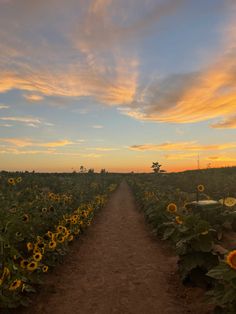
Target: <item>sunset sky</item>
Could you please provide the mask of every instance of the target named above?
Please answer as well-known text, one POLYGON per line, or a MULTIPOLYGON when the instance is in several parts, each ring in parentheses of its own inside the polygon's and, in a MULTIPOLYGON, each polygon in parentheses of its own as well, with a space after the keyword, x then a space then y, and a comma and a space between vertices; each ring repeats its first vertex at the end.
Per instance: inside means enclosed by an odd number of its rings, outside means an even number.
POLYGON ((236 165, 236 0, 46 0, 0 0, 0 170, 70 171, 79 169, 80 165, 100 171, 102 167, 110 171, 151 171, 152 161, 159 161, 167 171, 178 171, 196 168, 198 154, 201 168, 236 165))

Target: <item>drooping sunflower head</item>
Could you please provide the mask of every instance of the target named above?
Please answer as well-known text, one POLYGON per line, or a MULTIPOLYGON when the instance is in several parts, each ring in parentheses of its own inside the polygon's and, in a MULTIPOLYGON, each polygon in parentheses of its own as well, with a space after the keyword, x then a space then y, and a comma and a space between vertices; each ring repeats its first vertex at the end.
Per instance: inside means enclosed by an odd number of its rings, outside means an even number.
POLYGON ((29 216, 26 214, 24 214, 22 218, 22 221, 26 223, 29 221, 29 216))
POLYGON ((29 262, 27 266, 27 270, 32 271, 34 271, 36 268, 37 270, 38 264, 36 261, 32 261, 30 262, 29 262))
POLYGON ((167 210, 167 211, 171 213, 175 213, 177 210, 177 205, 174 203, 170 203, 169 205, 168 203, 167 210))
POLYGON ((175 219, 176 224, 183 224, 183 222, 179 216, 176 216, 175 219))
POLYGON ((231 267, 231 268, 236 269, 236 250, 231 251, 227 256, 226 259, 227 264, 231 267))
POLYGON ((15 280, 10 284, 9 289, 11 291, 13 291, 17 289, 22 285, 22 281, 18 279, 15 280))
POLYGON ((73 241, 74 238, 72 234, 68 237, 68 241, 70 242, 73 241))
POLYGON ((200 192, 203 192, 205 189, 204 185, 200 184, 197 186, 197 190, 200 192))
POLYGON ((40 252, 38 252, 34 254, 33 257, 34 261, 38 262, 41 261, 41 260, 43 256, 40 252))

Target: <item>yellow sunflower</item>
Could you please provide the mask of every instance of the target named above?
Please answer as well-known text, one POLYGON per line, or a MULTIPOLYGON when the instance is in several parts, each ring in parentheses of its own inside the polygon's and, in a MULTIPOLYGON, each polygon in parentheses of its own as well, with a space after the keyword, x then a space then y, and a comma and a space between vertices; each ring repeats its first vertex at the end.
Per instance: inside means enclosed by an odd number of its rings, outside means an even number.
POLYGON ((70 235, 68 238, 69 243, 70 242, 73 241, 74 238, 73 235, 70 235))
POLYGON ((33 249, 33 245, 30 241, 29 243, 28 241, 27 246, 28 251, 34 250, 33 249))
POLYGON ((32 271, 34 271, 36 268, 37 270, 38 264, 36 261, 32 261, 30 262, 29 262, 27 266, 27 270, 32 271))
POLYGON ((65 237, 60 235, 57 239, 57 242, 60 243, 64 243, 65 239, 65 237))
POLYGON ((168 203, 167 210, 167 211, 171 213, 175 213, 177 210, 177 205, 174 203, 170 203, 169 205, 168 203))
POLYGON ((58 225, 56 229, 58 233, 62 233, 64 231, 64 227, 60 225, 59 226, 58 225))
POLYGON ((42 260, 43 255, 39 252, 38 252, 34 254, 33 257, 34 261, 38 262, 42 260))
POLYGON ((11 185, 15 185, 15 179, 13 178, 9 178, 8 181, 9 184, 11 185))
POLYGON ((20 177, 19 176, 16 180, 17 184, 18 183, 22 182, 22 178, 20 177))
POLYGON ((5 266, 3 272, 3 277, 9 277, 10 276, 10 272, 9 268, 5 266))
POLYGON ((55 249, 57 245, 57 242, 52 240, 52 241, 49 242, 48 247, 51 249, 55 249))
POLYGON ((22 285, 22 281, 18 279, 15 280, 10 284, 9 289, 11 291, 13 291, 17 289, 22 285))
POLYGON ((29 263, 28 261, 23 259, 24 260, 21 260, 20 264, 21 268, 26 269, 29 263))
POLYGON ((179 216, 176 216, 175 218, 175 222, 178 224, 183 224, 183 222, 179 216))
POLYGON ((42 270, 45 274, 48 270, 48 267, 49 266, 45 265, 42 267, 42 270))
POLYGON ((200 192, 203 192, 205 188, 204 185, 201 184, 197 186, 197 190, 200 192))
POLYGON ((228 207, 232 207, 236 205, 236 198, 230 197, 228 197, 224 199, 224 205, 226 205, 228 207))
POLYGON ((231 251, 227 256, 226 259, 227 264, 231 267, 231 268, 236 269, 236 250, 231 251))

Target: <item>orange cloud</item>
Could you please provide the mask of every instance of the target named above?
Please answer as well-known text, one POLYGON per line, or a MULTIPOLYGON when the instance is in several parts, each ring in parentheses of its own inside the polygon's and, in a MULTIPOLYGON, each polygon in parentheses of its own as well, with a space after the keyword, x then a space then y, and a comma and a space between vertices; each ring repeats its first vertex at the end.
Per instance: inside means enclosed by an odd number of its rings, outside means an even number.
POLYGON ((0 138, 0 142, 8 143, 9 144, 18 147, 34 146, 43 147, 53 148, 56 147, 60 147, 68 145, 75 144, 74 142, 67 140, 60 140, 52 142, 41 143, 39 142, 35 142, 29 139, 19 138, 0 138))
POLYGON ((31 140, 27 139, 11 138, 0 138, 0 142, 8 143, 9 144, 14 146, 21 147, 32 146, 33 144, 31 140))
POLYGON ((181 142, 173 143, 169 142, 158 144, 152 144, 134 145, 129 147, 130 150, 141 151, 192 151, 199 151, 218 150, 231 149, 236 148, 236 143, 215 144, 209 145, 205 145, 197 144, 197 143, 193 141, 191 142, 181 142))
POLYGON ((224 120, 217 123, 212 124, 211 127, 214 128, 220 128, 224 129, 227 128, 232 129, 236 128, 236 116, 231 116, 233 117, 229 117, 224 120))
POLYGON ((44 98, 43 96, 36 94, 26 94, 22 96, 24 97, 24 98, 30 101, 35 102, 43 100, 44 98))
POLYGON ((59 141, 45 143, 41 144, 37 145, 39 146, 46 147, 60 147, 68 145, 74 144, 74 142, 67 140, 57 140, 59 141))
MULTIPOLYGON (((120 109, 121 113, 139 120, 141 120, 176 123, 192 123, 217 118, 227 117, 236 113, 236 75, 235 71, 236 65, 236 61, 235 57, 236 51, 236 33, 235 20, 236 6, 232 1, 232 10, 233 19, 223 31, 222 42, 222 47, 212 58, 210 65, 201 70, 196 72, 170 75, 164 79, 159 79, 140 89, 135 101, 129 106, 120 109)), ((228 120, 214 124, 211 126, 217 128, 235 128, 235 117, 228 120)))

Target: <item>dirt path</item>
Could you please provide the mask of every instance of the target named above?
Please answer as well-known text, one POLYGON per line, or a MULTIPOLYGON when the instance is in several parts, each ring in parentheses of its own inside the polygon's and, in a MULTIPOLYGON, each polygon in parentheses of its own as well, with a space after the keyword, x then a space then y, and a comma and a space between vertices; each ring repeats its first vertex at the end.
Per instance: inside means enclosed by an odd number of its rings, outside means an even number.
MULTIPOLYGON (((136 209, 132 193, 126 182, 122 182, 118 189, 113 195, 107 205, 96 218, 94 223, 80 240, 73 245, 70 253, 63 265, 58 266, 52 274, 47 275, 45 288, 34 301, 33 305, 28 311, 24 310, 25 314, 112 314, 151 314, 206 313, 200 308, 194 309, 196 304, 188 305, 186 299, 186 295, 181 284, 174 274, 176 270, 176 260, 151 233, 142 216, 136 209)), ((194 302, 199 306, 199 299, 194 302)))

